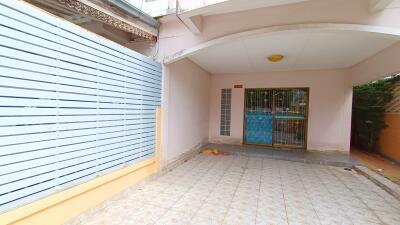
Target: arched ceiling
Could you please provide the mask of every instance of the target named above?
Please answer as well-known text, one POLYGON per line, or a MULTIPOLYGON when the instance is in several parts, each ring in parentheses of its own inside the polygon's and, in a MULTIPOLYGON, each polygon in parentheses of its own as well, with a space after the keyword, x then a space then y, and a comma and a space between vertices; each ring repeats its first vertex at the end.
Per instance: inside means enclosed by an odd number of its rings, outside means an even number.
POLYGON ((167 64, 181 58, 188 58, 209 72, 215 74, 242 73, 299 70, 315 70, 348 68, 366 59, 400 41, 400 36, 397 36, 393 30, 387 33, 380 31, 375 31, 364 29, 333 29, 334 26, 330 26, 332 29, 323 28, 315 29, 304 28, 300 29, 276 29, 272 32, 251 31, 246 33, 232 35, 204 43, 191 49, 186 50, 181 53, 174 56, 175 60, 168 57, 167 64), (281 54, 285 57, 281 62, 273 63, 265 59, 272 54, 281 54))

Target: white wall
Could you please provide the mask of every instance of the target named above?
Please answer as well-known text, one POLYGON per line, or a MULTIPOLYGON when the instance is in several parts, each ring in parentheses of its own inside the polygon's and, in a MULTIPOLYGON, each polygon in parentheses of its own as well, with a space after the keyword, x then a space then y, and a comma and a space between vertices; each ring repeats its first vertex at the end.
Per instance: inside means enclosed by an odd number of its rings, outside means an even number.
POLYGON ((193 150, 208 142, 209 120, 209 112, 210 74, 205 71, 188 59, 185 59, 164 67, 163 111, 163 126, 162 151, 163 151, 162 160, 164 165, 172 162, 188 151, 193 150))
POLYGON ((237 143, 241 143, 243 138, 244 89, 245 88, 266 88, 289 87, 310 87, 308 134, 308 150, 330 150, 349 151, 350 145, 351 112, 352 92, 352 88, 348 83, 348 75, 346 70, 333 70, 331 71, 318 71, 278 72, 258 74, 236 74, 212 75, 211 83, 210 129, 209 136, 210 142, 237 143), (220 89, 233 87, 232 100, 232 112, 231 137, 223 137, 219 135, 220 111, 220 89), (245 87, 239 90, 233 88, 234 84, 241 84, 245 87))

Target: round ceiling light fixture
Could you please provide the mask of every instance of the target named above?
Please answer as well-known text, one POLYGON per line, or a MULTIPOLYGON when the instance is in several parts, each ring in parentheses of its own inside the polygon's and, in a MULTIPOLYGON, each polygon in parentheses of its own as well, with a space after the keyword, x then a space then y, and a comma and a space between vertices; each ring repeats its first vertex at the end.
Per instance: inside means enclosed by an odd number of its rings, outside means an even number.
POLYGON ((283 60, 284 56, 279 54, 275 54, 277 55, 271 55, 267 57, 267 60, 271 62, 281 62, 279 61, 283 60))

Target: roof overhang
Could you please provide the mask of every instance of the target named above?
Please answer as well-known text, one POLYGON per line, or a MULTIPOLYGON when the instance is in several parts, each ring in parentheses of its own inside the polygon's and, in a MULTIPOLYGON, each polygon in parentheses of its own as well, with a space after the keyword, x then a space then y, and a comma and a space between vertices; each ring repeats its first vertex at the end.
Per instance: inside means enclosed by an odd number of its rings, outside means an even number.
MULTIPOLYGON (((133 37, 154 41, 157 39, 157 23, 153 21, 154 19, 147 18, 145 14, 137 11, 135 15, 124 10, 112 5, 107 1, 97 0, 25 0, 56 15, 77 24, 87 22, 92 20, 97 21, 128 33, 132 34, 133 37), (154 23, 149 23, 150 19, 154 23), (145 21, 145 16, 148 21, 145 21)), ((130 10, 134 10, 131 7, 130 10)))

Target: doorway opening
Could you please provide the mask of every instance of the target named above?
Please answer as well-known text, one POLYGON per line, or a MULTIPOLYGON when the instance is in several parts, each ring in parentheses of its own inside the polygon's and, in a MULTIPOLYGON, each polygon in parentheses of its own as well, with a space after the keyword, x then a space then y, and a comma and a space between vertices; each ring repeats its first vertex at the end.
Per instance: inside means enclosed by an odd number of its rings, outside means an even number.
POLYGON ((254 88, 245 90, 245 102, 244 125, 244 143, 248 144, 263 145, 275 147, 285 147, 306 149, 308 112, 309 90, 308 88, 254 88))

